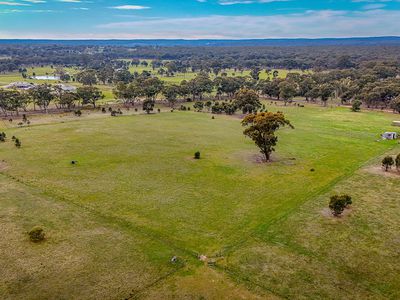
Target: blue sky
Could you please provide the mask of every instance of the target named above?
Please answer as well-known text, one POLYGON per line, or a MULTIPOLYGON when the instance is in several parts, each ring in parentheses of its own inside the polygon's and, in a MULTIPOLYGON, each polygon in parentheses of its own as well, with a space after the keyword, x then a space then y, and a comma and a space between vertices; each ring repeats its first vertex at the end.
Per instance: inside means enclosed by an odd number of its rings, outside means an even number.
POLYGON ((110 38, 132 39, 137 38, 180 38, 189 39, 208 38, 223 39, 262 38, 329 37, 370 36, 400 35, 400 0, 328 0, 324 1, 312 0, 113 0, 0 0, 0 38, 51 38, 76 39, 91 38, 95 39, 110 38))

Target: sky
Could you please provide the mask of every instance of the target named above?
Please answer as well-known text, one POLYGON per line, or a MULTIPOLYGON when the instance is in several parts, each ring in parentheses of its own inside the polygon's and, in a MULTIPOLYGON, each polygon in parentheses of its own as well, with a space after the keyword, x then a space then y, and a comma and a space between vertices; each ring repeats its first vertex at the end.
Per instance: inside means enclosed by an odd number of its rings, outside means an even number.
POLYGON ((391 36, 400 36, 400 0, 251 0, 0 0, 0 38, 65 39, 246 39, 269 38, 307 38, 340 37, 391 36))

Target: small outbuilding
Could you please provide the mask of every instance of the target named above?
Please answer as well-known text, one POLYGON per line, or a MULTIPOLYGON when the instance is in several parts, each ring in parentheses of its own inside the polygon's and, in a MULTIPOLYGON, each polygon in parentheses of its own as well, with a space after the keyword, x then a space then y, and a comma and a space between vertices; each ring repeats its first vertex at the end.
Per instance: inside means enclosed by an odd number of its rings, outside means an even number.
POLYGON ((392 125, 395 126, 396 126, 400 127, 400 121, 393 121, 392 125))
POLYGON ((381 135, 382 139, 389 140, 394 140, 398 138, 398 136, 397 132, 386 132, 381 135))
POLYGON ((16 89, 27 90, 31 89, 35 87, 35 84, 27 82, 13 82, 8 85, 4 87, 7 89, 16 89))

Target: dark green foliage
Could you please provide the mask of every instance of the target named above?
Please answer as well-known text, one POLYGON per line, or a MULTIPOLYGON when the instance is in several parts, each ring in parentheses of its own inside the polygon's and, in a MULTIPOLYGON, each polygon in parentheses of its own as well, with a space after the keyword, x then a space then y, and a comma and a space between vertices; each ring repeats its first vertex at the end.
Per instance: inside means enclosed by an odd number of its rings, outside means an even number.
POLYGON ((193 106, 195 110, 199 112, 203 110, 204 106, 204 103, 199 101, 195 102, 194 106, 193 106))
POLYGON ((194 158, 196 159, 200 159, 201 154, 198 150, 196 153, 195 151, 194 158))
POLYGON ((39 242, 43 241, 45 239, 45 235, 44 230, 40 227, 36 226, 30 230, 28 234, 31 241, 36 243, 39 242))
POLYGON ((255 113, 249 114, 242 120, 242 125, 246 127, 243 134, 251 138, 259 148, 261 153, 264 155, 265 161, 269 161, 271 153, 274 151, 278 140, 278 137, 274 134, 280 127, 289 126, 290 128, 294 128, 291 124, 289 120, 287 120, 282 112, 273 113, 271 112, 263 112, 259 113, 255 113))
POLYGON ((259 96, 255 90, 247 88, 241 88, 235 95, 235 99, 234 103, 237 108, 242 110, 244 114, 245 113, 252 113, 257 111, 261 106, 261 104, 259 100, 259 96))
POLYGON ((0 135, 0 142, 5 142, 6 137, 6 133, 5 132, 1 132, 0 135))
POLYGON ((147 114, 151 114, 149 113, 154 110, 155 101, 151 99, 145 99, 147 100, 143 101, 143 111, 146 111, 147 114))
POLYGON ((400 153, 396 156, 395 163, 397 170, 400 170, 400 153))
POLYGON ((329 207, 331 210, 333 215, 336 216, 340 216, 343 212, 345 208, 352 204, 352 197, 346 194, 342 194, 344 195, 335 195, 330 197, 330 200, 329 207))
POLYGON ((15 140, 15 145, 18 149, 19 148, 22 146, 21 142, 17 137, 15 140))
POLYGON ((382 161, 382 165, 385 169, 386 173, 395 163, 395 162, 392 156, 386 156, 382 161))
POLYGON ((82 114, 81 110, 76 110, 75 112, 74 110, 74 115, 78 117, 80 117, 82 114))
POLYGON ((77 97, 82 100, 82 104, 89 104, 93 105, 94 108, 96 108, 96 102, 99 100, 104 98, 104 96, 102 92, 99 88, 91 86, 84 86, 82 87, 78 87, 77 92, 77 97))
POLYGON ((354 100, 356 101, 353 101, 351 110, 354 112, 359 112, 361 109, 362 102, 358 100, 354 100))

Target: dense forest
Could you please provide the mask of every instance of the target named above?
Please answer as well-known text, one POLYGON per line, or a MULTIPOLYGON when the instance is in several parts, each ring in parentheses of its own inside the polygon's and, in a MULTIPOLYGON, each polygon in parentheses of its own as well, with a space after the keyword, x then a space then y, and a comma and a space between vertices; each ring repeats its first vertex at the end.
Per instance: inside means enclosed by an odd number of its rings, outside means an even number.
POLYGON ((205 71, 213 69, 224 69, 228 68, 247 69, 256 67, 264 69, 271 68, 298 69, 314 69, 319 70, 357 68, 363 66, 366 62, 377 61, 383 61, 396 63, 400 62, 400 46, 325 46, 291 47, 251 47, 247 46, 237 47, 169 47, 147 46, 130 47, 114 46, 97 46, 39 45, 33 44, 29 45, 0 44, 0 72, 13 71, 28 65, 53 65, 76 66, 91 68, 98 68, 108 64, 115 59, 135 59, 174 60, 184 68, 196 71, 205 71))

